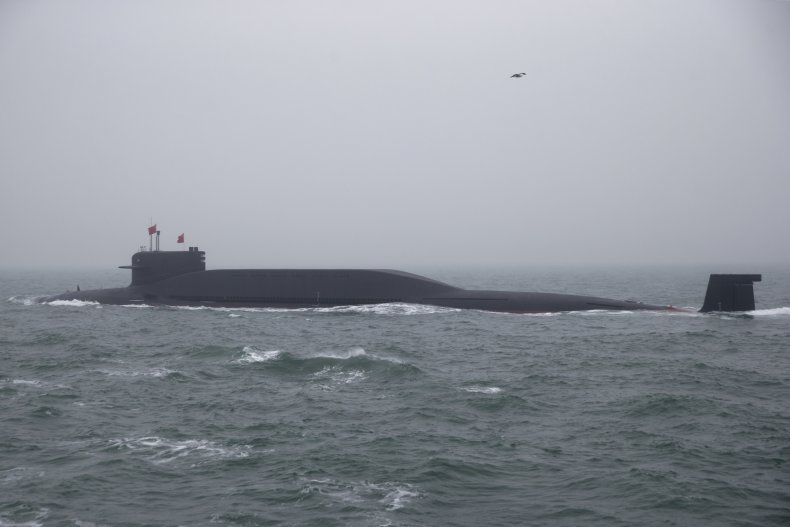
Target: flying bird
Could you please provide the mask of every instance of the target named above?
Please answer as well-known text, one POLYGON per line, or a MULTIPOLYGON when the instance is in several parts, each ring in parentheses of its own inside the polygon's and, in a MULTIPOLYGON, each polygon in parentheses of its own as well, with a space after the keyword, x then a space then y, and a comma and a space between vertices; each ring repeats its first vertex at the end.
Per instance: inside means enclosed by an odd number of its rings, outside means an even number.
POLYGON ((511 74, 511 78, 520 78, 525 75, 527 74, 523 72, 521 73, 516 73, 512 75, 511 74))

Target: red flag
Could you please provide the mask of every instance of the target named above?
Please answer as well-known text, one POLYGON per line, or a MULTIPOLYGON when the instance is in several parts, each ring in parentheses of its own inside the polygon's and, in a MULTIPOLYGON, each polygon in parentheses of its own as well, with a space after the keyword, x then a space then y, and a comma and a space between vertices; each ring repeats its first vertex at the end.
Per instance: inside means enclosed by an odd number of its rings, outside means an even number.
POLYGON ((184 243, 185 240, 184 233, 182 233, 178 236, 177 241, 177 243, 184 243))
POLYGON ((149 227, 148 230, 149 235, 152 235, 156 233, 157 229, 156 224, 153 224, 155 225, 149 227))

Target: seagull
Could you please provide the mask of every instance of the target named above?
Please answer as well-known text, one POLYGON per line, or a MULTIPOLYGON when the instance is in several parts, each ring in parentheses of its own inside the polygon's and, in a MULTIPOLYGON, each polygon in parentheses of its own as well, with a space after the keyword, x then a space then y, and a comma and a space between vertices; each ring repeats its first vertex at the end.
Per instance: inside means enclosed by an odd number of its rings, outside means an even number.
POLYGON ((511 78, 520 78, 525 75, 527 74, 523 72, 522 73, 518 73, 511 75, 511 78))

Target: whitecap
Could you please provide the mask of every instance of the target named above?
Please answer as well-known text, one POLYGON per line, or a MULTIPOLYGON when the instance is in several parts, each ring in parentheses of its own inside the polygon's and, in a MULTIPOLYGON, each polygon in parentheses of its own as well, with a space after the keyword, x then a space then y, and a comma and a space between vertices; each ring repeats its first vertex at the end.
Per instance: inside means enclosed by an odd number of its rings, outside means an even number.
POLYGON ((367 481, 346 483, 341 481, 326 479, 309 480, 299 493, 306 494, 320 494, 344 503, 362 503, 369 502, 382 504, 385 511, 392 511, 400 509, 407 505, 410 501, 422 495, 414 486, 404 483, 393 482, 375 483, 367 481))
POLYGON ((94 370, 96 371, 111 376, 134 377, 150 377, 161 378, 179 372, 162 367, 160 368, 155 368, 140 370, 94 370))
POLYGON ((20 385, 27 385, 40 386, 42 381, 34 380, 13 379, 11 379, 11 384, 20 385))
POLYGON ((384 491, 386 491, 386 495, 379 501, 385 505, 385 510, 392 511, 400 509, 407 505, 412 500, 420 496, 419 492, 409 485, 403 484, 390 484, 390 487, 384 486, 384 491))
POLYGON ((501 388, 494 386, 486 386, 474 385, 463 388, 465 389, 463 390, 474 393, 493 394, 497 394, 502 392, 501 388))
POLYGON ((345 352, 338 353, 328 352, 320 353, 314 356, 316 358, 322 358, 343 359, 343 360, 367 355, 366 351, 361 347, 357 346, 351 348, 345 352))
POLYGON ((209 440, 201 439, 174 440, 153 436, 136 438, 122 438, 110 441, 110 447, 124 449, 142 456, 146 460, 155 464, 166 464, 185 457, 205 462, 213 460, 236 459, 247 458, 250 454, 251 447, 247 445, 233 446, 223 446, 209 440))
POLYGON ((261 351, 251 346, 245 346, 242 351, 243 355, 233 362, 240 364, 246 364, 270 361, 277 359, 281 354, 280 350, 261 351))
POLYGON ((369 353, 363 348, 359 346, 355 346, 344 352, 320 352, 310 356, 310 358, 326 358, 331 359, 346 360, 359 357, 369 357, 376 360, 389 362, 395 364, 404 364, 404 361, 396 357, 385 356, 369 353))
MULTIPOLYGON (((327 378, 335 385, 344 384, 348 384, 361 381, 367 378, 367 372, 360 370, 343 370, 335 366, 331 367, 328 366, 313 374, 314 377, 321 378, 327 378)), ((321 385, 322 388, 327 390, 331 389, 331 386, 321 385)))
POLYGON ((17 379, 0 379, 0 384, 9 384, 18 386, 22 386, 37 387, 48 389, 66 389, 69 387, 65 385, 41 381, 37 380, 17 379))
POLYGON ((33 513, 33 519, 26 521, 12 521, 0 514, 0 527, 41 527, 45 524, 41 522, 49 516, 49 509, 45 508, 40 508, 34 512, 34 511, 26 512, 25 516, 30 516, 30 512, 33 513))

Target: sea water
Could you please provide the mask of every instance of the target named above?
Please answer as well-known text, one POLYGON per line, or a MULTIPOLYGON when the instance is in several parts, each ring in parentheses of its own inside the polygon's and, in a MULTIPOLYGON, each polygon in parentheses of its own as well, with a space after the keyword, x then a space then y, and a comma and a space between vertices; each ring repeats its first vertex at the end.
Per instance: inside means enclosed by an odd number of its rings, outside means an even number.
MULTIPOLYGON (((754 269, 765 277, 755 286, 758 310, 743 314, 608 312, 514 315, 403 304, 287 310, 106 306, 82 301, 39 303, 41 296, 69 289, 124 285, 126 276, 78 271, 0 271, 0 526, 275 525, 337 526, 674 525, 790 525, 790 273, 780 269, 754 269)), ((463 287, 577 293, 699 308, 708 276, 700 269, 498 270, 437 270, 432 276, 463 287)))

